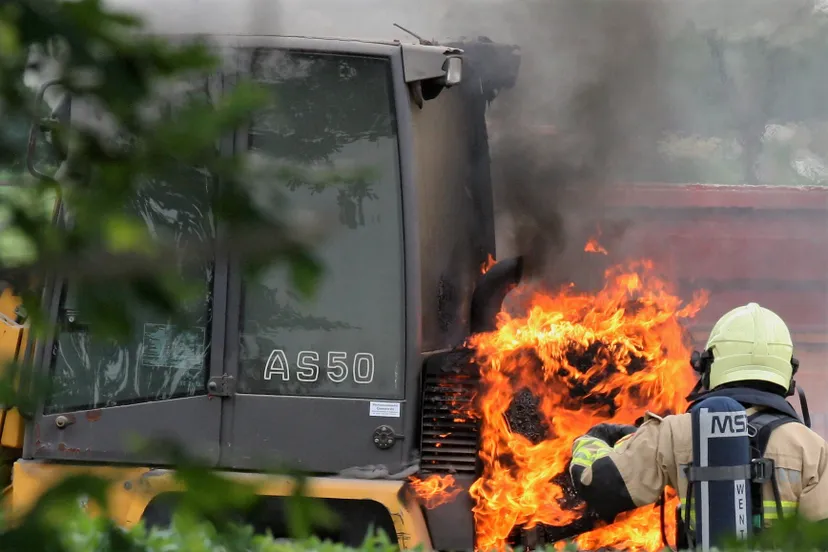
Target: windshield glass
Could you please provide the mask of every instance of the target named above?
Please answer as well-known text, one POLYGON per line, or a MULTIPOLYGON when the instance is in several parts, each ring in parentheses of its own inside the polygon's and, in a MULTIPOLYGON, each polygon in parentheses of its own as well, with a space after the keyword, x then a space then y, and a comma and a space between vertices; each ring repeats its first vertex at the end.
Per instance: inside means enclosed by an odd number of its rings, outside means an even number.
POLYGON ((248 50, 249 72, 272 92, 272 106, 256 118, 247 138, 251 150, 275 163, 276 174, 259 193, 263 205, 278 208, 285 197, 290 207, 312 210, 326 221, 328 233, 315 251, 325 268, 324 278, 312 299, 304 300, 295 294, 286 271, 278 266, 244 282, 239 389, 242 393, 390 398, 402 394, 404 311, 403 248, 399 159, 390 59, 290 52, 268 49, 248 50))

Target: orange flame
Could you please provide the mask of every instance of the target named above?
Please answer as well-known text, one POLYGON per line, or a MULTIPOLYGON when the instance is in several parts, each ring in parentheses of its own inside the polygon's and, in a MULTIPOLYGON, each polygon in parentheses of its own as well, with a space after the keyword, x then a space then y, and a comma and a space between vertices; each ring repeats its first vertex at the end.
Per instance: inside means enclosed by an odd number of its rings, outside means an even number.
POLYGON ((585 252, 598 253, 605 255, 608 254, 607 250, 599 244, 596 238, 591 238, 586 244, 584 250, 585 252))
POLYGON ((495 261, 494 257, 490 254, 487 255, 487 259, 481 266, 481 274, 484 274, 488 272, 495 263, 496 265, 496 259, 495 261))
POLYGON ((455 478, 451 475, 439 475, 435 474, 423 479, 415 477, 409 478, 409 483, 419 499, 423 501, 426 508, 431 509, 450 502, 454 500, 461 491, 456 485, 455 478))
MULTIPOLYGON (((648 410, 661 413, 676 412, 686 407, 685 398, 694 383, 681 319, 694 316, 707 302, 707 293, 700 293, 686 306, 653 271, 652 263, 645 261, 607 270, 605 287, 595 294, 579 293, 570 285, 553 295, 530 291, 527 313, 517 317, 501 311, 496 331, 472 336, 469 341, 481 370, 481 388, 472 414, 481 420, 480 453, 484 473, 471 487, 479 550, 505 549, 510 534, 515 527, 564 526, 584 516, 584 504, 573 504, 562 486, 570 457, 572 441, 601 421, 631 424, 648 410), (529 393, 536 405, 536 434, 524 435, 510 421, 510 410, 517 395, 529 393)), ((661 538, 658 509, 651 506, 623 514, 616 523, 590 531, 575 539, 581 548, 615 547, 630 550, 660 550, 661 538)), ((674 512, 677 499, 673 493, 666 507, 674 512)), ((673 516, 668 516, 668 534, 674 534, 673 516)))

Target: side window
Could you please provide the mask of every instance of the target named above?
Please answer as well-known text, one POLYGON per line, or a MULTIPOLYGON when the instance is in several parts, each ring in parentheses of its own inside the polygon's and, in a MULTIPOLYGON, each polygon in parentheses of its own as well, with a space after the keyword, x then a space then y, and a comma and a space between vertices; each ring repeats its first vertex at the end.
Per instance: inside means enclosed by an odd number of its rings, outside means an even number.
MULTIPOLYGON (((7 231, 13 215, 12 205, 29 205, 37 209, 42 205, 42 211, 31 213, 40 216, 51 217, 55 206, 56 194, 46 193, 41 204, 31 204, 30 200, 37 192, 23 183, 31 180, 26 167, 26 159, 28 136, 31 121, 21 113, 0 113, 0 257, 3 263, 28 262, 32 254, 29 243, 18 232, 7 231)), ((47 174, 52 174, 57 170, 59 158, 53 148, 41 139, 33 160, 36 169, 47 174)))
MULTIPOLYGON (((10 176, 18 177, 27 174, 26 163, 29 130, 32 121, 20 113, 4 113, 0 118, 0 185, 6 184, 5 180, 10 176)), ((49 174, 53 174, 59 166, 59 159, 55 150, 42 136, 38 136, 38 142, 34 152, 33 164, 39 171, 49 174)))
POLYGON ((19 175, 25 170, 25 155, 30 121, 17 115, 4 114, 0 119, 0 154, 0 180, 12 174, 19 175))
MULTIPOLYGON (((63 412, 190 396, 204 393, 209 370, 210 334, 214 265, 212 261, 201 266, 182 266, 179 259, 170 259, 171 266, 178 264, 180 273, 201 288, 184 313, 183 322, 171 320, 153 310, 136 306, 132 312, 133 330, 129 339, 120 343, 91 338, 84 328, 84 314, 76 309, 70 282, 65 288, 60 307, 60 328, 53 351, 51 373, 53 389, 45 408, 46 413, 63 412)), ((126 207, 126 212, 143 220, 153 238, 184 248, 214 239, 215 229, 211 206, 215 183, 213 175, 198 167, 177 167, 160 179, 147 179, 126 207)), ((210 99, 205 86, 198 91, 199 99, 210 99)))
POLYGON ((265 209, 276 208, 284 202, 291 208, 307 209, 322 217, 328 231, 316 252, 325 269, 322 283, 311 301, 296 296, 284 269, 278 266, 261 272, 258 278, 244 280, 239 391, 243 393, 345 397, 398 397, 402 391, 404 297, 401 186, 391 66, 390 59, 260 49, 249 52, 252 76, 271 90, 274 104, 254 120, 248 139, 249 149, 275 164, 274 176, 258 194, 265 209))

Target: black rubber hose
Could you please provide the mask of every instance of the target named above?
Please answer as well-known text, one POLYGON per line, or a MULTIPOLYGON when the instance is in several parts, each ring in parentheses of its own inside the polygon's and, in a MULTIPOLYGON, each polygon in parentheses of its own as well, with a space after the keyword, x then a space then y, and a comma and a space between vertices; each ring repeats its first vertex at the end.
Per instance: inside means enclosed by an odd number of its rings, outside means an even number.
POLYGON ((523 274, 523 256, 501 260, 495 264, 484 274, 480 276, 471 300, 470 329, 472 333, 488 332, 496 330, 496 320, 506 294, 521 281, 523 274))

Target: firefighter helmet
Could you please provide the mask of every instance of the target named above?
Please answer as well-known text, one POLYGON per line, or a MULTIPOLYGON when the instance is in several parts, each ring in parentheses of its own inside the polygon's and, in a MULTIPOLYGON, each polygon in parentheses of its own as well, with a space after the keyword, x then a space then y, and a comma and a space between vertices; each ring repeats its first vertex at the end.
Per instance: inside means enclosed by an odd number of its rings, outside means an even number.
POLYGON ((789 390, 793 376, 793 366, 792 362, 793 346, 789 330, 784 321, 775 313, 754 303, 732 309, 720 318, 711 331, 706 347, 713 357, 709 375, 709 389, 714 389, 720 385, 741 381, 763 381, 778 385, 789 390))

